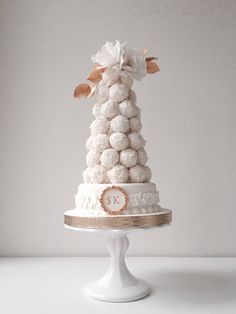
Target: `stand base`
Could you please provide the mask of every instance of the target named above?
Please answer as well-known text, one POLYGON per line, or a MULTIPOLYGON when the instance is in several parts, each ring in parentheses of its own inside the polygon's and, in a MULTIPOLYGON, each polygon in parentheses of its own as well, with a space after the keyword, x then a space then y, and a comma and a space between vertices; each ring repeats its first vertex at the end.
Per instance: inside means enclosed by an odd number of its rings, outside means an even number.
POLYGON ((110 302, 127 302, 137 300, 143 298, 148 295, 151 291, 151 289, 148 283, 147 284, 144 280, 138 279, 137 280, 136 284, 124 287, 117 287, 113 286, 112 289, 109 287, 103 285, 98 281, 99 282, 90 283, 90 284, 86 286, 85 290, 86 294, 93 298, 103 301, 110 302))
POLYGON ((106 273, 96 282, 89 284, 86 288, 86 293, 90 296, 96 299, 109 302, 126 302, 136 300, 144 297, 150 293, 151 289, 149 285, 145 281, 138 279, 129 271, 125 262, 125 253, 129 245, 129 241, 126 232, 115 234, 110 235, 107 239, 107 246, 110 253, 110 264, 106 273))

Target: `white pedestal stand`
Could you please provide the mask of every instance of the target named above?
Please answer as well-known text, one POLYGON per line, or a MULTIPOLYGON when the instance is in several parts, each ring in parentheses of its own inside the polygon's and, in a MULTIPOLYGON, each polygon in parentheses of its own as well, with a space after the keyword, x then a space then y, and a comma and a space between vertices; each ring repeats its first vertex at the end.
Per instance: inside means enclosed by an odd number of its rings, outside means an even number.
POLYGON ((88 295, 97 299, 105 301, 114 302, 125 302, 139 299, 149 294, 151 290, 149 285, 145 281, 138 279, 131 274, 126 265, 125 260, 125 253, 129 245, 129 241, 126 232, 114 233, 110 232, 107 238, 107 247, 109 251, 110 255, 110 264, 106 273, 96 282, 91 283, 86 287, 86 291, 88 295))
MULTIPOLYGON (((135 228, 109 229, 97 229, 76 227, 65 223, 65 227, 72 230, 83 231, 87 231, 99 233, 104 233, 107 237, 107 247, 110 254, 110 264, 107 271, 98 281, 88 284, 85 291, 88 295, 96 299, 109 302, 124 302, 133 301, 147 296, 151 290, 149 284, 131 274, 126 265, 125 260, 125 254, 129 245, 127 234, 135 230, 146 230, 151 229, 151 227, 135 228)), ((160 226, 170 223, 171 217, 171 211, 169 211, 170 216, 166 221, 159 225, 160 226)), ((73 211, 69 211, 64 214, 69 216, 73 211)), ((161 213, 157 214, 161 216, 161 213)), ((157 227, 151 226, 155 228, 157 227)))

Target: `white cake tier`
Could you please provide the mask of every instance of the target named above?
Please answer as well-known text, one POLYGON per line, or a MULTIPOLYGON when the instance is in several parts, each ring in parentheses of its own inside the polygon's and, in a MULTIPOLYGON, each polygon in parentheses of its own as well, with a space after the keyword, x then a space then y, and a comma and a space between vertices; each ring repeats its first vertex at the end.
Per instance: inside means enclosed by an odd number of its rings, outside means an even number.
POLYGON ((100 202, 100 198, 103 191, 107 188, 112 186, 116 186, 120 187, 125 190, 128 196, 128 205, 126 209, 120 214, 125 215, 135 215, 156 212, 160 210, 159 201, 159 193, 156 189, 156 185, 153 183, 127 183, 123 184, 122 183, 118 184, 80 184, 78 188, 78 192, 75 197, 76 208, 80 210, 81 216, 110 216, 102 207, 100 202))

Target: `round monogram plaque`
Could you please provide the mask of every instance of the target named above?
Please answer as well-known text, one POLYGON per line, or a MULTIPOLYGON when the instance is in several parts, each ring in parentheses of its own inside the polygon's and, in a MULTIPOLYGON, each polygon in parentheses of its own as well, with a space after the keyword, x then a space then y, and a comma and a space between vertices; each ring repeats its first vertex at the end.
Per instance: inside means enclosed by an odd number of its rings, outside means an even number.
POLYGON ((120 213, 126 209, 128 202, 128 196, 125 190, 118 186, 113 186, 106 188, 102 193, 100 198, 100 202, 103 209, 108 213, 112 215, 116 215, 120 213))

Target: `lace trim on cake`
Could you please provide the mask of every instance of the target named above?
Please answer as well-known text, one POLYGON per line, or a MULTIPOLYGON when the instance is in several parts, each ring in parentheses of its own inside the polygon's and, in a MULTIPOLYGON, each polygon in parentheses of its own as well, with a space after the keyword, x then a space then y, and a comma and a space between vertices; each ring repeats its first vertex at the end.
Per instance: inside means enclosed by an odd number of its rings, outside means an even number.
MULTIPOLYGON (((152 213, 160 211, 161 207, 159 205, 155 205, 153 206, 142 208, 134 208, 127 210, 126 210, 121 214, 124 215, 136 215, 152 213)), ((79 208, 80 217, 81 216, 91 217, 106 216, 110 216, 108 213, 103 210, 97 209, 89 209, 79 208)))

